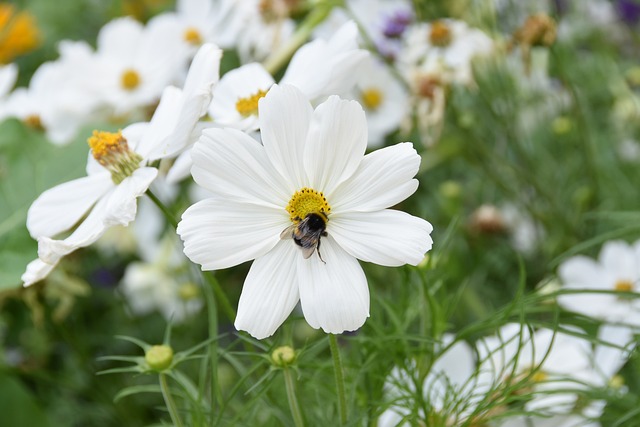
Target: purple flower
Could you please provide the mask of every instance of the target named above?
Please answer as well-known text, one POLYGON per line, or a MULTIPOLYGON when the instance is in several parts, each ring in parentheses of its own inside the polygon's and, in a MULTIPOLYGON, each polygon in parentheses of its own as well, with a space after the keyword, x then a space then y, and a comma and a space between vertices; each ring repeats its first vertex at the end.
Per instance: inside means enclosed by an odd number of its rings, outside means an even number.
POLYGON ((622 20, 628 24, 633 25, 637 24, 640 20, 640 2, 633 0, 616 0, 616 9, 619 16, 622 20))
POLYGON ((385 19, 383 25, 383 33, 386 38, 399 38, 403 34, 407 26, 413 21, 413 16, 411 12, 407 10, 398 10, 393 14, 385 19))

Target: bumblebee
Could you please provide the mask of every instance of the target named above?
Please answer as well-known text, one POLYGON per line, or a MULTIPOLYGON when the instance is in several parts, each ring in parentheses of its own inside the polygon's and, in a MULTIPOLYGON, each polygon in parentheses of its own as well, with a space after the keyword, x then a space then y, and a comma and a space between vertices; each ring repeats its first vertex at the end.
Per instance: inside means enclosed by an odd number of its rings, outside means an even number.
POLYGON ((323 211, 318 213, 308 213, 304 219, 296 218, 299 222, 290 226, 283 230, 280 236, 281 239, 293 239, 295 244, 299 246, 303 253, 303 258, 308 259, 316 251, 321 261, 325 263, 319 251, 321 239, 322 236, 327 236, 326 225, 328 218, 323 211))

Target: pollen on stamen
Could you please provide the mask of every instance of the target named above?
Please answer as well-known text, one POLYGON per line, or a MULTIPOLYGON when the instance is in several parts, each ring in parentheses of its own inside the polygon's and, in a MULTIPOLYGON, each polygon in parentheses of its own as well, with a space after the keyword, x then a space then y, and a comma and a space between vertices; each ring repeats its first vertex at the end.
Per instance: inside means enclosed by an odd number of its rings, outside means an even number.
POLYGON ((101 165, 111 172, 114 183, 118 184, 131 175, 139 168, 142 157, 130 149, 126 139, 122 135, 121 131, 114 133, 94 130, 93 134, 87 141, 93 156, 101 165))
POLYGON ((383 95, 381 91, 376 88, 369 88, 362 91, 361 96, 362 101, 364 106, 369 110, 375 110, 382 104, 383 100, 383 95))
POLYGON ((296 191, 285 208, 289 214, 292 222, 297 223, 304 219, 309 213, 323 214, 326 216, 330 213, 331 209, 324 194, 310 188, 305 187, 297 191, 296 191))
POLYGON ((192 27, 188 27, 185 31, 183 35, 184 40, 190 44, 195 45, 197 46, 202 44, 203 40, 201 35, 197 28, 192 27))
POLYGON ((242 116, 247 117, 258 113, 258 103, 260 99, 267 95, 267 91, 260 89, 258 92, 245 98, 240 98, 236 103, 236 109, 242 116))
POLYGON ((440 47, 446 47, 451 43, 452 39, 451 29, 449 27, 445 22, 441 21, 436 21, 431 24, 431 31, 429 35, 429 39, 432 45, 440 47))
POLYGON ((141 81, 140 76, 138 72, 132 69, 127 69, 122 73, 121 78, 121 83, 122 87, 126 90, 131 91, 135 89, 140 85, 141 81))

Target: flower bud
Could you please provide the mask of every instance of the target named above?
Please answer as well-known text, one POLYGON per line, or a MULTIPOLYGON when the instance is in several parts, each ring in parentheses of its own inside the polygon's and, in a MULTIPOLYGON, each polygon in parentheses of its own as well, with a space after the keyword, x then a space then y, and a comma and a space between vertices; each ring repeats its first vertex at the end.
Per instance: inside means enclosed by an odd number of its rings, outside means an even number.
POLYGON ((167 369, 171 366, 173 359, 174 354, 172 348, 166 345, 155 345, 148 350, 145 355, 145 360, 148 365, 152 370, 157 371, 162 371, 167 369))
POLYGON ((272 352, 271 357, 272 361, 275 366, 282 367, 288 366, 292 364, 295 360, 296 356, 295 352, 293 348, 289 346, 282 346, 277 348, 272 352))

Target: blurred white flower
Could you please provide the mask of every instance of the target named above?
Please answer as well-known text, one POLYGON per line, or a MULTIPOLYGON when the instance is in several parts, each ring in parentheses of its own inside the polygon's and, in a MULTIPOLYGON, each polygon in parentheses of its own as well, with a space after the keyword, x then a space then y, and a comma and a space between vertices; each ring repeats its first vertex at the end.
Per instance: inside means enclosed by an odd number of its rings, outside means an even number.
MULTIPOLYGON (((481 423, 483 415, 478 406, 495 387, 495 378, 492 371, 478 371, 473 348, 463 341, 453 342, 454 336, 444 334, 442 347, 450 346, 436 358, 425 379, 421 389, 430 410, 429 415, 420 410, 419 416, 421 421, 431 420, 439 425, 454 426, 481 423)), ((411 408, 416 406, 415 398, 416 388, 410 372, 394 368, 385 385, 387 399, 395 402, 378 418, 378 427, 386 427, 412 425, 420 425, 414 419, 408 418, 412 412, 411 408)))
POLYGON ((166 30, 163 25, 144 25, 129 17, 115 19, 103 26, 98 35, 97 44, 94 60, 97 65, 95 73, 91 78, 99 93, 100 99, 113 109, 114 115, 125 115, 138 108, 151 105, 159 99, 163 91, 168 85, 176 83, 184 69, 188 55, 184 49, 181 40, 173 36, 172 32, 166 30))
POLYGON ((204 45, 194 59, 184 91, 173 87, 167 89, 150 123, 135 123, 116 133, 94 131, 93 135, 88 141, 91 150, 87 166, 87 176, 61 184, 42 193, 33 203, 28 211, 27 227, 32 237, 38 240, 38 259, 29 264, 22 278, 26 287, 44 278, 62 257, 79 248, 92 244, 110 227, 116 225, 126 225, 136 217, 136 199, 147 190, 159 172, 156 168, 149 166, 150 162, 175 152, 191 132, 200 116, 206 109, 207 98, 204 102, 200 96, 183 96, 192 93, 210 93, 211 86, 217 79, 217 72, 211 72, 219 66, 220 50, 211 45, 204 45), (79 221, 77 228, 63 240, 55 240, 54 237, 72 228, 79 221), (192 85, 199 86, 199 89, 187 89, 192 85))
POLYGON ((541 225, 524 211, 513 204, 507 203, 500 207, 500 213, 507 228, 509 230, 511 243, 514 249, 524 254, 532 254, 545 236, 544 230, 541 225))
POLYGON ((491 53, 494 49, 494 43, 492 39, 479 29, 471 28, 464 22, 450 19, 444 19, 426 23, 419 23, 410 27, 406 36, 405 46, 398 59, 398 66, 401 72, 405 73, 409 82, 415 79, 416 75, 421 74, 421 70, 430 70, 439 65, 444 73, 439 78, 444 82, 449 83, 470 84, 472 80, 472 74, 471 63, 473 58, 491 53))
POLYGON ((241 25, 241 31, 239 31, 235 46, 242 62, 261 61, 273 52, 277 50, 290 40, 295 30, 295 23, 290 17, 296 2, 289 2, 285 0, 235 0, 232 13, 241 25))
POLYGON ((369 314, 369 294, 366 278, 357 259, 388 266, 419 263, 431 246, 431 225, 425 220, 388 208, 405 199, 416 190, 418 183, 413 177, 418 171, 420 158, 409 143, 395 145, 364 156, 367 140, 367 127, 364 112, 357 103, 333 96, 315 109, 298 89, 290 85, 274 86, 259 104, 259 119, 263 145, 244 133, 231 129, 207 129, 191 151, 194 163, 192 171, 195 181, 213 192, 214 197, 196 203, 184 213, 177 230, 185 244, 185 254, 206 271, 226 268, 254 259, 241 294, 235 326, 259 339, 272 335, 300 300, 305 318, 311 326, 333 334, 354 330, 362 326, 369 314))
POLYGON ((96 111, 100 104, 100 100, 97 93, 90 85, 86 84, 88 78, 94 71, 91 46, 84 42, 74 42, 64 41, 59 44, 60 59, 42 64, 36 71, 30 80, 28 88, 18 88, 9 96, 6 106, 6 115, 15 117, 35 128, 44 130, 50 141, 56 144, 68 144, 76 134, 80 127, 96 117, 96 111))
POLYGON ((175 12, 167 12, 156 16, 149 21, 148 26, 161 28, 166 32, 172 32, 174 37, 182 42, 182 48, 190 58, 203 43, 213 43, 224 48, 232 48, 241 30, 241 15, 236 11, 234 6, 235 0, 177 0, 175 12))
POLYGON ((637 297, 624 295, 616 295, 615 292, 638 292, 640 288, 640 240, 631 245, 623 241, 608 241, 601 249, 598 260, 594 260, 588 257, 580 255, 569 258, 560 265, 558 272, 564 290, 584 290, 585 292, 567 294, 558 296, 558 303, 566 309, 607 322, 640 326, 640 301, 637 297), (599 291, 612 291, 612 293, 596 293, 599 291))
POLYGON ((189 316, 199 311, 203 305, 198 286, 188 281, 188 276, 185 272, 187 260, 182 253, 173 235, 166 235, 165 237, 152 243, 153 252, 147 253, 143 261, 130 263, 127 267, 121 283, 120 290, 133 314, 140 316, 145 315, 155 310, 160 311, 164 318, 175 323, 181 323, 189 316))
POLYGON ((364 108, 367 118, 369 141, 369 147, 378 147, 383 144, 386 135, 398 129, 408 113, 409 109, 409 98, 407 92, 396 76, 393 75, 385 64, 373 60, 368 62, 368 67, 362 71, 361 75, 350 98, 358 101, 364 108))
POLYGON ((8 96, 16 82, 18 75, 18 69, 17 65, 12 63, 6 65, 0 66, 0 121, 4 120, 9 114, 7 110, 7 104, 8 96))

